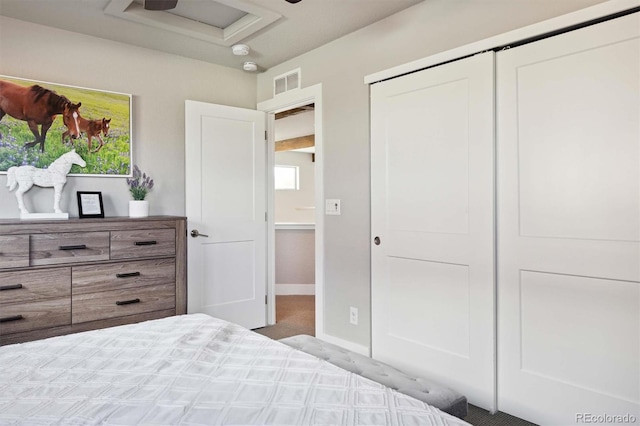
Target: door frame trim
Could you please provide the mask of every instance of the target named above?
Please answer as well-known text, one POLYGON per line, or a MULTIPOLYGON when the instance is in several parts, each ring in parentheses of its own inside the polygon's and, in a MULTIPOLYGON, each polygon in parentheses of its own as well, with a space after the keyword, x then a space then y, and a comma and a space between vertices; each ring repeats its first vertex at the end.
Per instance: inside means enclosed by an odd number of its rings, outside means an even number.
POLYGON ((274 137, 275 113, 309 104, 314 102, 315 150, 316 161, 314 173, 315 181, 315 257, 315 330, 316 336, 324 334, 323 308, 324 302, 323 292, 324 288, 324 217, 323 210, 324 188, 323 171, 324 157, 323 153, 322 98, 322 83, 308 87, 283 93, 273 98, 257 103, 257 109, 267 113, 267 255, 267 325, 276 324, 275 299, 275 234, 274 205, 275 197, 273 169, 275 162, 275 144, 274 137))

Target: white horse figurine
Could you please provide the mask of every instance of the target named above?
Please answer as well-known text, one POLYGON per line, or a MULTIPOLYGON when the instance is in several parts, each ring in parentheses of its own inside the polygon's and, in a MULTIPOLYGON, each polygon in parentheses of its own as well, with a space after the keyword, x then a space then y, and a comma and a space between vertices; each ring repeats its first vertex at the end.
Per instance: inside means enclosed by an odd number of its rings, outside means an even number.
POLYGON ((29 214, 24 204, 23 195, 28 190, 34 185, 42 187, 53 187, 55 191, 54 204, 54 209, 55 213, 63 213, 60 208, 61 193, 67 179, 67 175, 74 163, 86 168, 86 162, 76 153, 75 149, 64 154, 57 159, 46 169, 39 169, 33 166, 15 166, 8 169, 7 182, 7 186, 11 192, 17 187, 18 188, 15 194, 18 202, 18 206, 22 215, 29 214))

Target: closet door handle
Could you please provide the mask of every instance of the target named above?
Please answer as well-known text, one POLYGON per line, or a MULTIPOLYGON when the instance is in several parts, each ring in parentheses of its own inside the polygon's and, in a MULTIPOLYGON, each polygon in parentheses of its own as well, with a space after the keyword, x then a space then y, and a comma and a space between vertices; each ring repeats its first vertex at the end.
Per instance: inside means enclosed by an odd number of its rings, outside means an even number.
POLYGON ((126 278, 139 276, 142 274, 139 272, 133 272, 129 273, 118 273, 116 274, 116 278, 126 278))
POLYGON ((87 249, 87 246, 84 244, 80 245, 75 245, 63 246, 59 246, 59 250, 76 250, 87 249))
POLYGON ((373 241, 374 241, 375 246, 376 245, 380 245, 381 243, 381 241, 379 237, 377 236, 376 236, 373 241))
POLYGON ((13 290, 18 289, 22 289, 24 285, 20 284, 14 284, 16 285, 12 285, 0 286, 0 291, 13 290))
POLYGON ((125 305, 140 303, 142 301, 138 298, 135 299, 123 301, 116 301, 116 305, 120 306, 125 305))
POLYGON ((12 316, 0 318, 0 323, 2 323, 20 320, 24 319, 25 318, 21 315, 14 315, 16 316, 12 316))
POLYGON ((157 243, 157 241, 141 241, 133 243, 137 246, 141 246, 156 245, 157 243))

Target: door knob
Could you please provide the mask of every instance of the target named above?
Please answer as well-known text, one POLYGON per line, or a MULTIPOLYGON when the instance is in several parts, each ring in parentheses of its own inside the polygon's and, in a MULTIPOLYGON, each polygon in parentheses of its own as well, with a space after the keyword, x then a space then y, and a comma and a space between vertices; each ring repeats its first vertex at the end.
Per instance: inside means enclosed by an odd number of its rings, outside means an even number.
POLYGON ((208 235, 199 233, 200 232, 196 229, 193 229, 190 233, 191 237, 195 238, 200 236, 203 237, 208 237, 208 235))
POLYGON ((376 245, 380 245, 381 241, 379 237, 377 235, 374 239, 374 244, 376 245))

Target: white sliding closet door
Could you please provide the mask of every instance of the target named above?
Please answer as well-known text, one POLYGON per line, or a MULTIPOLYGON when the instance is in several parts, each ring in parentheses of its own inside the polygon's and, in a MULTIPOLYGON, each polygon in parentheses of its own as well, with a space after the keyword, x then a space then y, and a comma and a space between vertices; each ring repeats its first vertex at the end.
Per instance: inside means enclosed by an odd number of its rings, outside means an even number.
POLYGON ((372 85, 371 89, 372 157, 372 238, 379 237, 380 245, 372 244, 372 357, 424 377, 433 378, 465 394, 470 402, 491 410, 495 408, 495 390, 494 233, 494 54, 490 52, 372 85))
POLYGON ((591 423, 630 423, 615 417, 640 420, 640 129, 640 17, 638 13, 497 53, 498 181, 498 380, 499 409, 542 425, 562 425, 591 423))

